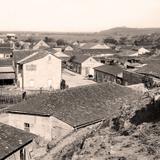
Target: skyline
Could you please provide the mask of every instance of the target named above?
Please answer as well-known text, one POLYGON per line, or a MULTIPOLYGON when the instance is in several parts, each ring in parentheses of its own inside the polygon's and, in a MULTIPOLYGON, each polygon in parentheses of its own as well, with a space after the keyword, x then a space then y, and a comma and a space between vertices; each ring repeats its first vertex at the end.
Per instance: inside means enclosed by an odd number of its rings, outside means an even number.
POLYGON ((131 28, 160 28, 160 18, 159 20, 160 12, 160 0, 120 0, 122 1, 114 0, 26 0, 6 0, 4 1, 0 0, 2 7, 0 11, 0 21, 1 19, 0 27, 0 31, 30 31, 61 32, 98 32, 102 30, 106 30, 112 28, 125 26, 131 28))

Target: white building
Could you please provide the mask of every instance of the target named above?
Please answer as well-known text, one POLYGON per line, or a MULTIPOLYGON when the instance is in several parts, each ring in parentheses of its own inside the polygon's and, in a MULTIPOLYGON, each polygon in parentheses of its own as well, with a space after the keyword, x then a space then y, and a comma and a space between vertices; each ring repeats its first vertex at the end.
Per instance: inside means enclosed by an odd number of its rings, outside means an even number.
POLYGON ((46 51, 38 51, 22 59, 17 62, 17 83, 20 88, 29 90, 40 89, 58 89, 60 88, 61 76, 61 60, 54 56, 53 53, 46 51))
POLYGON ((78 73, 79 73, 84 76, 90 75, 94 76, 94 68, 99 66, 103 65, 103 64, 97 61, 92 57, 84 55, 77 55, 73 57, 71 61, 72 66, 72 70, 78 73))
POLYGON ((50 48, 50 46, 42 40, 40 40, 34 47, 33 45, 33 50, 43 49, 47 48, 50 48))

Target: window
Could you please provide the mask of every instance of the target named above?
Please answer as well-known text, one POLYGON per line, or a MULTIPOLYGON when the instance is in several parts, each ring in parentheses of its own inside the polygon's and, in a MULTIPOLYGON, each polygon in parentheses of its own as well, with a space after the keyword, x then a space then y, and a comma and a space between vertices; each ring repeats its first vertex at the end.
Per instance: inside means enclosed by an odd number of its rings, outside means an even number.
POLYGON ((30 132, 30 124, 28 123, 24 123, 24 130, 28 132, 30 132))
POLYGON ((35 71, 36 69, 36 65, 30 64, 32 65, 26 65, 26 70, 29 71, 35 71))

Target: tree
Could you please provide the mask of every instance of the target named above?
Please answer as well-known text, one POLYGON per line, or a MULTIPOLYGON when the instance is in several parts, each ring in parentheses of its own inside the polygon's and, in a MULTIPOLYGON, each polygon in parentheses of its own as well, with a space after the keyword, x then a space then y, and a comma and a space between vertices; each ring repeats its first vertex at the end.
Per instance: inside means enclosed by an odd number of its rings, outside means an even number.
POLYGON ((33 43, 35 42, 35 39, 31 36, 29 37, 25 40, 23 41, 33 43))
POLYGON ((64 40, 62 39, 58 39, 56 42, 58 46, 64 46, 66 44, 64 40))
POLYGON ((104 41, 105 44, 109 44, 108 43, 117 45, 118 44, 117 40, 116 40, 112 38, 105 38, 104 41))
POLYGON ((47 43, 54 42, 56 41, 52 38, 46 36, 44 39, 44 41, 47 43))
POLYGON ((126 44, 127 40, 127 37, 120 37, 119 42, 120 45, 122 45, 126 44))

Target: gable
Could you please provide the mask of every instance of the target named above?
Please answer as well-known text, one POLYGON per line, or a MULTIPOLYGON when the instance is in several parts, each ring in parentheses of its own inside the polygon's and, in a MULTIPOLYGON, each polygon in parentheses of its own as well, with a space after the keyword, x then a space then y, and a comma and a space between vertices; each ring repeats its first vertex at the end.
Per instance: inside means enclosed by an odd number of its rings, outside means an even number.
MULTIPOLYGON (((89 57, 89 58, 85 60, 82 64, 84 65, 85 64, 90 64, 88 63, 95 64, 101 64, 100 62, 96 61, 93 57, 89 57)), ((102 64, 102 65, 103 65, 104 64, 102 64)))
POLYGON ((109 49, 111 48, 105 45, 106 44, 100 45, 102 44, 98 44, 90 48, 93 49, 109 49))

